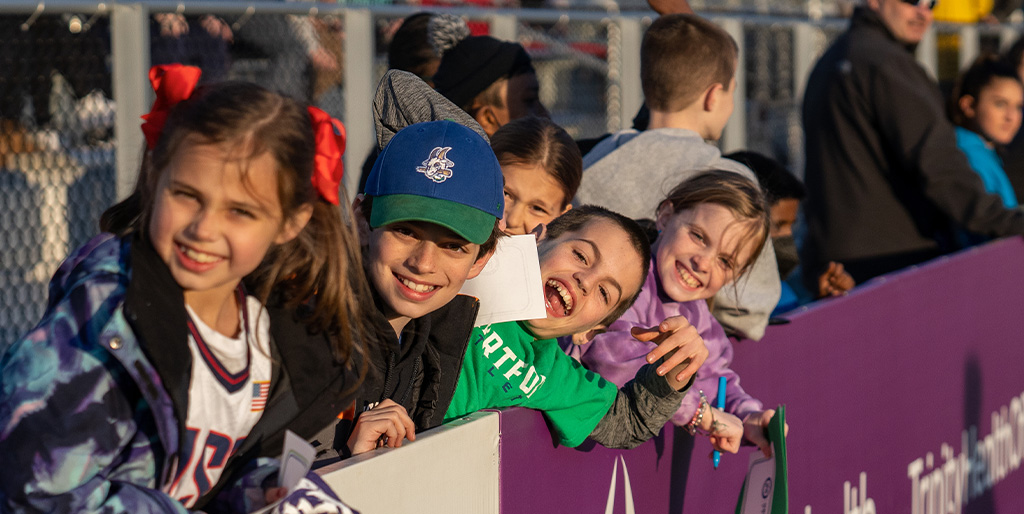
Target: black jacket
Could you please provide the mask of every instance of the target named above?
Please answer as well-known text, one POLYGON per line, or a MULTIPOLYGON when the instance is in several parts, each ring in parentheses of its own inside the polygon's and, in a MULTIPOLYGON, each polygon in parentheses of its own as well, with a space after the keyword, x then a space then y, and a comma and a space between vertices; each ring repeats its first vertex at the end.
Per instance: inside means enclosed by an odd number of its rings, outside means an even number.
POLYGON ((472 297, 459 295, 443 307, 420 318, 411 320, 403 330, 401 344, 382 312, 379 298, 373 293, 378 307, 374 312, 372 322, 379 340, 367 346, 367 356, 370 369, 356 396, 354 418, 347 417, 338 422, 334 430, 328 430, 320 434, 313 443, 318 449, 318 465, 323 465, 348 456, 347 441, 358 415, 388 398, 405 407, 415 424, 417 432, 440 426, 453 396, 471 333, 479 308, 479 301, 472 297))
MULTIPOLYGON (((356 377, 349 367, 334 360, 331 343, 325 335, 309 333, 294 312, 272 304, 267 306, 271 321, 272 387, 264 413, 238 450, 228 461, 221 480, 193 508, 201 509, 220 491, 232 474, 257 457, 280 457, 286 428, 307 439, 334 422, 338 414, 352 403, 356 377)), ((170 396, 178 419, 180 439, 187 434, 185 426, 192 361, 188 345, 155 344, 167 340, 187 341, 186 313, 181 289, 148 241, 138 240, 133 241, 131 257, 131 279, 126 293, 124 311, 144 350, 170 396)), ((182 439, 178 447, 185 447, 182 439)))
POLYGON ((809 234, 801 253, 806 279, 813 281, 829 260, 841 261, 858 281, 955 250, 952 234, 959 227, 988 236, 1024 234, 1024 211, 1004 209, 998 196, 987 194, 982 183, 956 145, 953 124, 945 117, 944 100, 938 87, 915 60, 912 50, 894 38, 874 10, 859 7, 854 13, 849 30, 840 36, 818 61, 809 78, 802 109, 806 138, 806 182, 808 193, 804 206, 809 234))

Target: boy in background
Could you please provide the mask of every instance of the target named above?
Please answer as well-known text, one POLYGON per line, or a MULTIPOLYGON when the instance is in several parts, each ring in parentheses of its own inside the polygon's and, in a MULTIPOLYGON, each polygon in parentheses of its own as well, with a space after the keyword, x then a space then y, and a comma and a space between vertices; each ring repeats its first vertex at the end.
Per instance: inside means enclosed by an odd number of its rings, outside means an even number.
MULTIPOLYGON (((760 153, 749 151, 737 151, 724 156, 748 166, 756 175, 770 208, 771 222, 770 236, 773 244, 779 272, 782 281, 782 294, 774 313, 784 313, 800 305, 800 298, 795 289, 804 289, 799 283, 795 286, 787 280, 799 264, 799 257, 793 232, 798 218, 800 203, 806 196, 806 189, 801 181, 778 161, 760 153)), ((830 262, 826 269, 818 278, 817 298, 842 295, 855 286, 855 281, 840 263, 830 262)), ((810 293, 804 292, 805 299, 810 293)))
POLYGON ((435 89, 474 118, 489 136, 510 121, 529 116, 549 118, 549 113, 540 101, 538 80, 530 57, 520 44, 501 41, 489 36, 471 36, 464 39, 444 54, 434 78, 435 89))
MULTIPOLYGON (((574 203, 600 205, 635 219, 653 219, 658 198, 663 198, 675 185, 706 169, 720 169, 736 172, 755 182, 757 178, 746 166, 722 157, 718 148, 705 142, 718 140, 733 110, 738 48, 730 36, 715 24, 694 15, 672 14, 657 18, 645 34, 641 49, 641 82, 650 115, 648 130, 624 130, 606 138, 584 157, 584 175, 574 203)), ((734 288, 725 288, 714 297, 712 313, 729 332, 754 339, 762 337, 770 314, 778 301, 781 288, 773 249, 767 244, 746 278, 734 288)))

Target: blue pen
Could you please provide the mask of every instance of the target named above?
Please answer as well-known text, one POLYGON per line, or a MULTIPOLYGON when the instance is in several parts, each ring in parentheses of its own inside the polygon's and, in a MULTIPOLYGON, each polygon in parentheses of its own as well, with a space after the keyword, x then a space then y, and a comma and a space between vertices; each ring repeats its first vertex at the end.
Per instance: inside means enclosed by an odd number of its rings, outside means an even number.
MULTIPOLYGON (((716 399, 716 408, 724 411, 726 393, 727 379, 725 376, 719 377, 718 392, 716 399)), ((713 453, 713 460, 714 468, 717 469, 721 458, 721 454, 717 449, 713 453)))

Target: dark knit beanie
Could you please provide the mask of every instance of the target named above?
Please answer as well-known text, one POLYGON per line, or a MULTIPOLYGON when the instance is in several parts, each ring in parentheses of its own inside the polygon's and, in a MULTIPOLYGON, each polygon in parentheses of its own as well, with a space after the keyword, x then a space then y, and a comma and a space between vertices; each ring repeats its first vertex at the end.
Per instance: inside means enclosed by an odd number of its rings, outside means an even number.
POLYGON ((489 36, 472 36, 464 39, 444 54, 437 72, 434 77, 435 89, 456 105, 466 108, 475 97, 499 79, 533 71, 531 60, 523 47, 517 43, 501 41, 489 36))

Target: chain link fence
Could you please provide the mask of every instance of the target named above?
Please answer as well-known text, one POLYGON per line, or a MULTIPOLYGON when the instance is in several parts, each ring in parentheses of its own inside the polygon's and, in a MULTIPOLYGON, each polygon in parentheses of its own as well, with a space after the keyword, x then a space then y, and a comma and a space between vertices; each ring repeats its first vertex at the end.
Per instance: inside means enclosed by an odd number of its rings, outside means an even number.
MULTIPOLYGON (((43 11, 28 1, 17 6, 7 2, 0 6, 0 136, 0 234, 5 247, 0 254, 0 349, 23 334, 39 319, 45 306, 48 280, 67 254, 96 234, 99 215, 132 188, 142 150, 138 116, 147 110, 150 100, 144 69, 150 64, 180 62, 202 67, 204 82, 227 79, 251 81, 317 105, 346 123, 350 140, 345 165, 354 176, 374 141, 369 105, 374 87, 386 68, 386 47, 398 22, 416 10, 411 6, 331 7, 323 4, 261 3, 254 9, 242 3, 189 4, 188 9, 166 2, 76 6, 48 3, 43 11)), ((532 56, 541 86, 541 98, 555 120, 580 140, 629 127, 643 99, 639 87, 639 43, 651 13, 614 14, 604 4, 591 11, 445 9, 468 19, 474 31, 520 41, 532 56)), ((799 104, 807 74, 819 54, 847 26, 844 20, 807 21, 810 2, 772 2, 771 10, 804 15, 788 18, 765 15, 721 15, 720 10, 766 11, 768 3, 757 1, 691 1, 698 10, 708 9, 713 20, 728 25, 743 50, 737 111, 721 143, 725 150, 748 148, 775 156, 800 174, 803 156, 799 104)), ((999 26, 965 37, 960 27, 941 27, 922 59, 935 71, 952 50, 953 69, 989 43, 1004 44, 1014 34, 999 26), (952 44, 941 38, 949 32, 952 44)), ((561 4, 537 1, 537 7, 550 8, 561 4)))
POLYGON ((112 185, 114 178, 113 109, 108 61, 110 55, 107 18, 69 14, 41 15, 30 21, 29 15, 0 15, 0 139, 0 235, 5 245, 0 260, 0 345, 20 336, 39 317, 46 300, 47 281, 68 252, 97 233, 96 220, 104 208, 116 199, 112 185))

